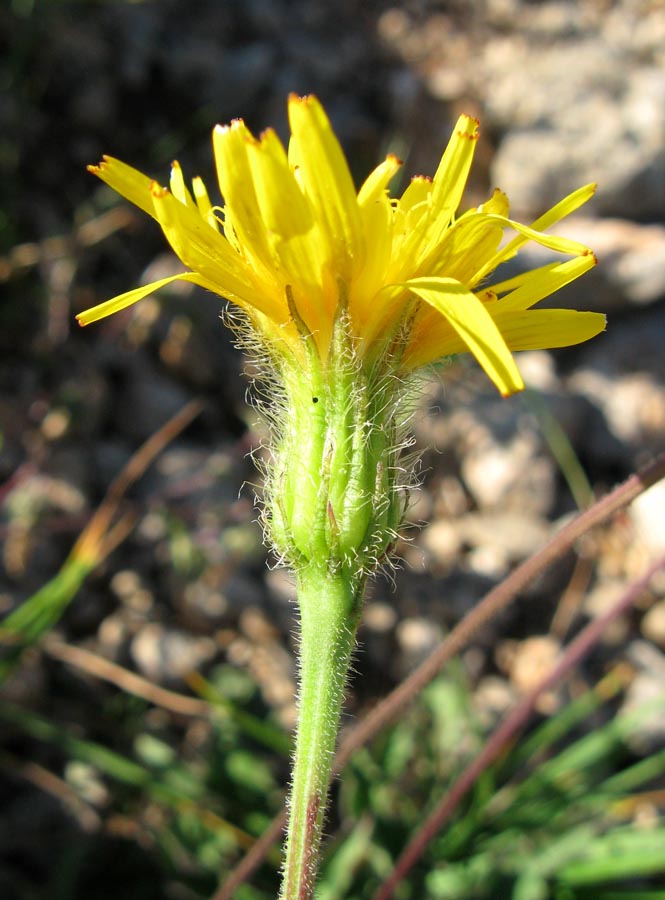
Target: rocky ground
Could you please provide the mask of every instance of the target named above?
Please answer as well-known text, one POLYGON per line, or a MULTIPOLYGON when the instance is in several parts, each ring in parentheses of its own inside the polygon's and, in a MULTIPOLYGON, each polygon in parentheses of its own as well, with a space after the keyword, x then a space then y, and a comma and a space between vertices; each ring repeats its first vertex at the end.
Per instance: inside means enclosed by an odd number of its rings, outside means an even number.
MULTIPOLYGON (((380 578, 371 589, 362 632, 363 649, 349 702, 356 715, 413 667, 482 594, 541 545, 559 521, 587 499, 585 481, 554 458, 568 440, 592 490, 602 493, 663 449, 665 434, 665 7, 657 0, 530 2, 523 0, 415 0, 401 4, 267 0, 177 2, 39 3, 17 0, 0 10, 0 219, 2 303, 0 307, 1 535, 0 612, 9 611, 54 574, 113 476, 142 442, 190 398, 203 398, 204 412, 167 450, 131 495, 137 526, 77 596, 58 629, 58 637, 182 692, 186 674, 225 661, 249 671, 285 724, 293 723, 292 590, 285 572, 268 566, 253 503, 256 475, 247 451, 261 445, 262 429, 245 400, 248 366, 219 322, 216 300, 182 287, 83 332, 72 321, 76 311, 176 269, 155 226, 100 188, 84 167, 109 152, 164 180, 172 157, 212 182, 209 131, 239 114, 256 130, 272 123, 285 133, 285 96, 292 90, 320 95, 359 177, 390 149, 407 158, 408 172, 432 173, 458 112, 477 114, 483 131, 468 202, 479 202, 495 184, 508 192, 516 217, 534 218, 573 188, 591 180, 600 183, 595 200, 559 230, 590 245, 601 260, 597 269, 557 297, 557 303, 609 312, 608 333, 574 350, 525 354, 519 362, 533 394, 501 402, 470 362, 449 367, 427 379, 413 427, 422 456, 422 483, 410 514, 416 525, 398 549, 402 564, 392 578, 380 578)), ((620 518, 532 587, 499 623, 488 628, 467 660, 482 702, 496 715, 525 690, 579 622, 599 614, 665 545, 665 490, 655 487, 620 518)), ((627 703, 660 689, 665 671, 665 582, 661 579, 633 614, 608 635, 597 666, 619 655, 634 673, 627 703)), ((4 690, 13 701, 85 724, 95 705, 47 654, 34 653, 4 690)), ((18 809, 33 789, 7 776, 4 835, 20 832, 18 809)), ((14 837, 8 867, 21 867, 26 848, 14 837)), ((665 741, 665 722, 653 722, 652 740, 665 741)), ((530 268, 541 260, 536 248, 520 258, 530 268)))

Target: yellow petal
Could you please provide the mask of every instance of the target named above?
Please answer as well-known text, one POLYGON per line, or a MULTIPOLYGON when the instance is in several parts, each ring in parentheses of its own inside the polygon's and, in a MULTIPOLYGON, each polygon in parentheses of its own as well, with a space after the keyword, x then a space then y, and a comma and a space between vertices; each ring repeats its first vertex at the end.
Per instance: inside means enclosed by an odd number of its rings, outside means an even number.
POLYGON ((432 189, 432 205, 436 216, 437 232, 441 232, 446 228, 460 204, 472 162, 476 143, 479 133, 477 120, 467 115, 461 115, 456 124, 453 135, 443 155, 434 177, 432 189))
MULTIPOLYGON (((535 277, 539 277, 555 269, 562 264, 554 261, 535 269, 522 271, 517 275, 499 282, 493 283, 490 289, 496 300, 497 295, 506 295, 522 287, 535 277)), ((586 258, 584 257, 577 257, 573 260, 568 260, 564 265, 586 258)))
POLYGON ((482 268, 484 261, 495 252, 503 236, 503 229, 493 216, 489 216, 472 209, 456 221, 448 230, 444 239, 440 244, 435 254, 430 255, 428 267, 432 275, 445 275, 472 287, 479 281, 478 270, 482 268))
POLYGON ((508 281, 491 286, 491 290, 498 295, 504 294, 498 302, 498 309, 503 313, 510 311, 518 311, 527 309, 568 284, 595 266, 597 261, 593 253, 586 254, 558 264, 552 264, 526 273, 508 281))
POLYGON ((199 283, 199 277, 194 273, 183 273, 170 276, 126 292, 76 315, 77 320, 81 326, 85 326, 108 316, 132 305, 168 284, 179 280, 199 283))
POLYGON ((247 256, 256 268, 264 270, 268 278, 270 267, 270 251, 261 217, 248 156, 248 147, 255 140, 242 120, 236 120, 227 126, 216 126, 213 132, 213 145, 218 179, 224 202, 224 234, 237 250, 247 256))
POLYGON ((197 210, 184 205, 166 190, 154 185, 153 199, 156 215, 166 237, 176 254, 185 265, 202 276, 220 296, 235 300, 240 299, 247 305, 254 306, 270 317, 281 319, 283 312, 273 298, 258 291, 251 272, 223 236, 210 227, 197 210))
POLYGON ((155 218, 151 192, 153 181, 147 176, 130 166, 112 157, 105 155, 98 166, 88 166, 88 171, 96 175, 110 187, 151 216, 155 218))
POLYGON ((507 195, 498 188, 493 191, 492 197, 478 208, 476 212, 487 214, 495 214, 507 217, 509 212, 509 203, 507 195))
POLYGON ((420 249, 427 241, 427 225, 432 215, 431 199, 432 187, 432 179, 424 176, 414 176, 394 208, 394 256, 387 281, 401 281, 418 271, 418 264, 422 254, 420 249))
POLYGON ((365 206, 373 202, 382 197, 386 190, 389 183, 403 164, 401 160, 393 154, 389 154, 383 162, 373 170, 362 185, 358 194, 358 202, 361 207, 365 206))
POLYGON ((570 215, 593 197, 596 191, 597 185, 594 183, 590 183, 579 188, 572 192, 556 204, 532 224, 532 228, 541 231, 545 230, 564 218, 570 215))
POLYGON ((356 192, 346 159, 324 111, 318 100, 313 96, 299 97, 293 94, 289 98, 288 109, 292 135, 289 145, 288 162, 299 169, 299 180, 330 247, 329 256, 334 259, 340 277, 348 281, 352 262, 360 259, 364 251, 356 192))
POLYGON ((432 191, 432 180, 429 176, 416 175, 412 179, 399 200, 399 209, 406 212, 423 204, 430 206, 429 201, 432 191))
POLYGON ((437 279, 417 278, 406 282, 404 286, 424 300, 446 318, 504 397, 522 389, 524 385, 514 360, 490 314, 480 300, 463 285, 453 279, 441 278, 437 279))
POLYGON ((183 204, 195 208, 195 203, 188 189, 185 184, 184 178, 180 164, 177 160, 172 162, 171 168, 170 185, 171 193, 183 204))
POLYGON ((214 208, 213 208, 205 185, 202 179, 198 176, 193 178, 192 183, 193 192, 197 207, 202 217, 217 231, 219 230, 219 223, 216 217, 214 208))
POLYGON ((252 142, 247 145, 248 158, 250 166, 260 215, 266 228, 281 238, 285 239, 304 234, 313 228, 314 222, 311 210, 304 197, 289 165, 285 151, 276 133, 271 129, 267 129, 261 136, 261 140, 252 142))
POLYGON ((463 195, 472 161, 478 132, 478 121, 463 114, 459 119, 432 181, 421 177, 413 180, 400 200, 399 209, 409 209, 409 214, 402 218, 403 225, 397 264, 393 269, 396 279, 401 280, 409 272, 429 271, 432 261, 440 257, 440 248, 463 195))
MULTIPOLYGON (((384 195, 373 202, 361 207, 361 217, 365 233, 371 237, 372 252, 365 257, 364 263, 351 283, 349 297, 349 310, 357 333, 362 341, 367 345, 371 344, 379 334, 389 328, 395 304, 384 292, 381 296, 377 296, 386 283, 388 269, 391 261, 393 222, 393 210, 388 197, 384 195)), ((399 315, 399 303, 396 309, 399 315)))
POLYGON ((512 351, 554 348, 576 345, 592 338, 605 330, 607 317, 599 313, 554 309, 552 310, 530 310, 505 314, 497 313, 494 319, 508 346, 512 351))
POLYGON ((533 227, 528 226, 503 216, 491 215, 487 217, 507 227, 511 227, 525 239, 521 243, 531 240, 549 249, 568 255, 582 255, 590 251, 586 246, 577 241, 557 236, 545 234, 533 227))
POLYGON ((299 312, 309 329, 320 335, 329 333, 338 299, 336 290, 326 290, 329 284, 325 273, 333 270, 332 261, 326 256, 327 244, 321 237, 318 222, 314 219, 311 206, 303 195, 290 167, 283 147, 273 129, 263 133, 260 141, 248 144, 248 154, 259 210, 265 228, 274 266, 273 279, 282 285, 281 292, 285 297, 286 284, 290 285, 297 303, 299 312))
POLYGON ((521 246, 527 243, 529 239, 533 239, 533 232, 541 232, 555 224, 578 209, 594 195, 596 188, 595 183, 590 183, 574 191, 563 199, 534 222, 531 227, 531 233, 521 229, 519 234, 505 245, 485 266, 480 276, 488 274, 494 270, 502 263, 514 257, 521 246))

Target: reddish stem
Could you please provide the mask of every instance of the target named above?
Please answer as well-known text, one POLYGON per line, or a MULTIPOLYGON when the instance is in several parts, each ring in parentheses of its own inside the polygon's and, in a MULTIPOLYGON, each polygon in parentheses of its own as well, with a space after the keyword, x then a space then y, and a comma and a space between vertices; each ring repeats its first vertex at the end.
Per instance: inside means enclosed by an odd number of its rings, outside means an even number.
POLYGON ((373 900, 390 900, 397 885, 408 873, 475 783, 478 778, 501 754, 509 743, 515 739, 517 733, 527 722, 540 696, 555 685, 589 654, 602 636, 607 626, 632 607, 646 589, 655 573, 665 566, 665 556, 651 566, 640 580, 634 583, 605 614, 591 621, 571 643, 557 664, 505 719, 493 733, 474 761, 469 765, 421 826, 400 856, 393 871, 374 896, 373 900))

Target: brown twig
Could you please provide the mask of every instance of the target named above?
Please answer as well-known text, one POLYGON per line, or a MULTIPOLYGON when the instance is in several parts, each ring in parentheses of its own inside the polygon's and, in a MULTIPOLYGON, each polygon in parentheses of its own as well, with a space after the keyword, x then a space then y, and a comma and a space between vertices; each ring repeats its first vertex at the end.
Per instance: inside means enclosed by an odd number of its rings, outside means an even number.
POLYGON ((49 635, 44 643, 43 650, 51 657, 82 670, 98 678, 113 684, 126 692, 142 698, 155 705, 180 715, 209 718, 213 707, 208 702, 171 691, 156 685, 144 678, 88 650, 68 644, 49 635))
POLYGON ((557 664, 502 722, 489 738, 481 751, 425 820, 400 856, 391 875, 384 882, 372 900, 390 900, 396 887, 423 854, 427 846, 454 812, 461 801, 484 771, 495 761, 528 721, 540 696, 551 689, 589 654, 610 624, 630 609, 648 587, 655 573, 665 567, 665 556, 649 567, 645 574, 627 590, 615 604, 603 615, 591 621, 570 644, 557 664))
POLYGON ((91 555, 102 560, 126 535, 131 528, 129 520, 122 518, 112 526, 113 520, 126 493, 133 483, 139 479, 160 452, 185 428, 200 414, 203 408, 203 403, 196 399, 186 404, 182 409, 141 445, 125 466, 111 483, 104 498, 81 535, 72 552, 73 556, 79 555, 84 559, 91 555))
POLYGON ((243 857, 238 865, 232 871, 214 894, 211 900, 231 900, 237 888, 243 884, 264 860, 275 843, 280 839, 286 823, 286 809, 283 809, 273 820, 261 836, 243 857))
MULTIPOLYGON (((561 529, 544 547, 521 565, 499 585, 487 594, 478 604, 450 633, 441 644, 414 672, 375 707, 343 740, 337 752, 333 771, 337 774, 342 770, 352 755, 363 746, 381 729, 394 720, 400 711, 435 677, 449 660, 463 649, 475 633, 506 607, 520 591, 574 544, 583 534, 608 519, 665 476, 665 453, 663 453, 561 529)), ((278 837, 283 826, 285 814, 280 812, 257 843, 219 887, 211 900, 230 900, 238 886, 244 882, 261 863, 272 844, 278 837)))
POLYGON ((18 271, 34 267, 45 262, 52 262, 73 255, 78 247, 87 247, 95 245, 117 231, 125 228, 135 221, 135 217, 131 210, 118 206, 82 224, 71 233, 46 238, 42 241, 25 243, 14 246, 6 256, 0 257, 0 282, 6 281, 18 271))
POLYGON ((97 831, 102 824, 101 817, 91 804, 83 800, 81 796, 64 780, 42 766, 32 761, 23 760, 8 752, 2 752, 2 759, 3 767, 23 778, 64 805, 75 818, 82 829, 87 832, 97 831))

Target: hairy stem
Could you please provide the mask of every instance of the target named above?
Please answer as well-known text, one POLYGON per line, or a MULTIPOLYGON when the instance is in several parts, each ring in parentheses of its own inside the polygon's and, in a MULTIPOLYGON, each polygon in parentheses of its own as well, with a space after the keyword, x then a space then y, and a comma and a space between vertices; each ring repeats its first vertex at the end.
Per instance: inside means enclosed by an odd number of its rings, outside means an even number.
POLYGON ((284 875, 280 896, 281 900, 308 900, 313 896, 327 795, 330 781, 338 726, 351 654, 354 646, 361 597, 350 580, 342 574, 331 574, 325 567, 310 565, 298 574, 298 598, 301 612, 300 683, 299 706, 295 758, 289 806, 289 818, 284 875))
MULTIPOLYGON (((485 596, 440 645, 412 674, 377 705, 345 738, 337 755, 334 771, 341 771, 355 752, 370 741, 378 732, 396 717, 441 670, 445 663, 466 646, 481 627, 494 618, 514 600, 516 595, 537 576, 572 547, 575 541, 595 527, 605 522, 665 476, 665 453, 662 453, 589 509, 572 520, 553 536, 547 544, 520 566, 504 581, 485 596)), ((279 838, 285 816, 282 810, 261 837, 219 887, 211 900, 231 900, 239 885, 247 881, 279 838)))

